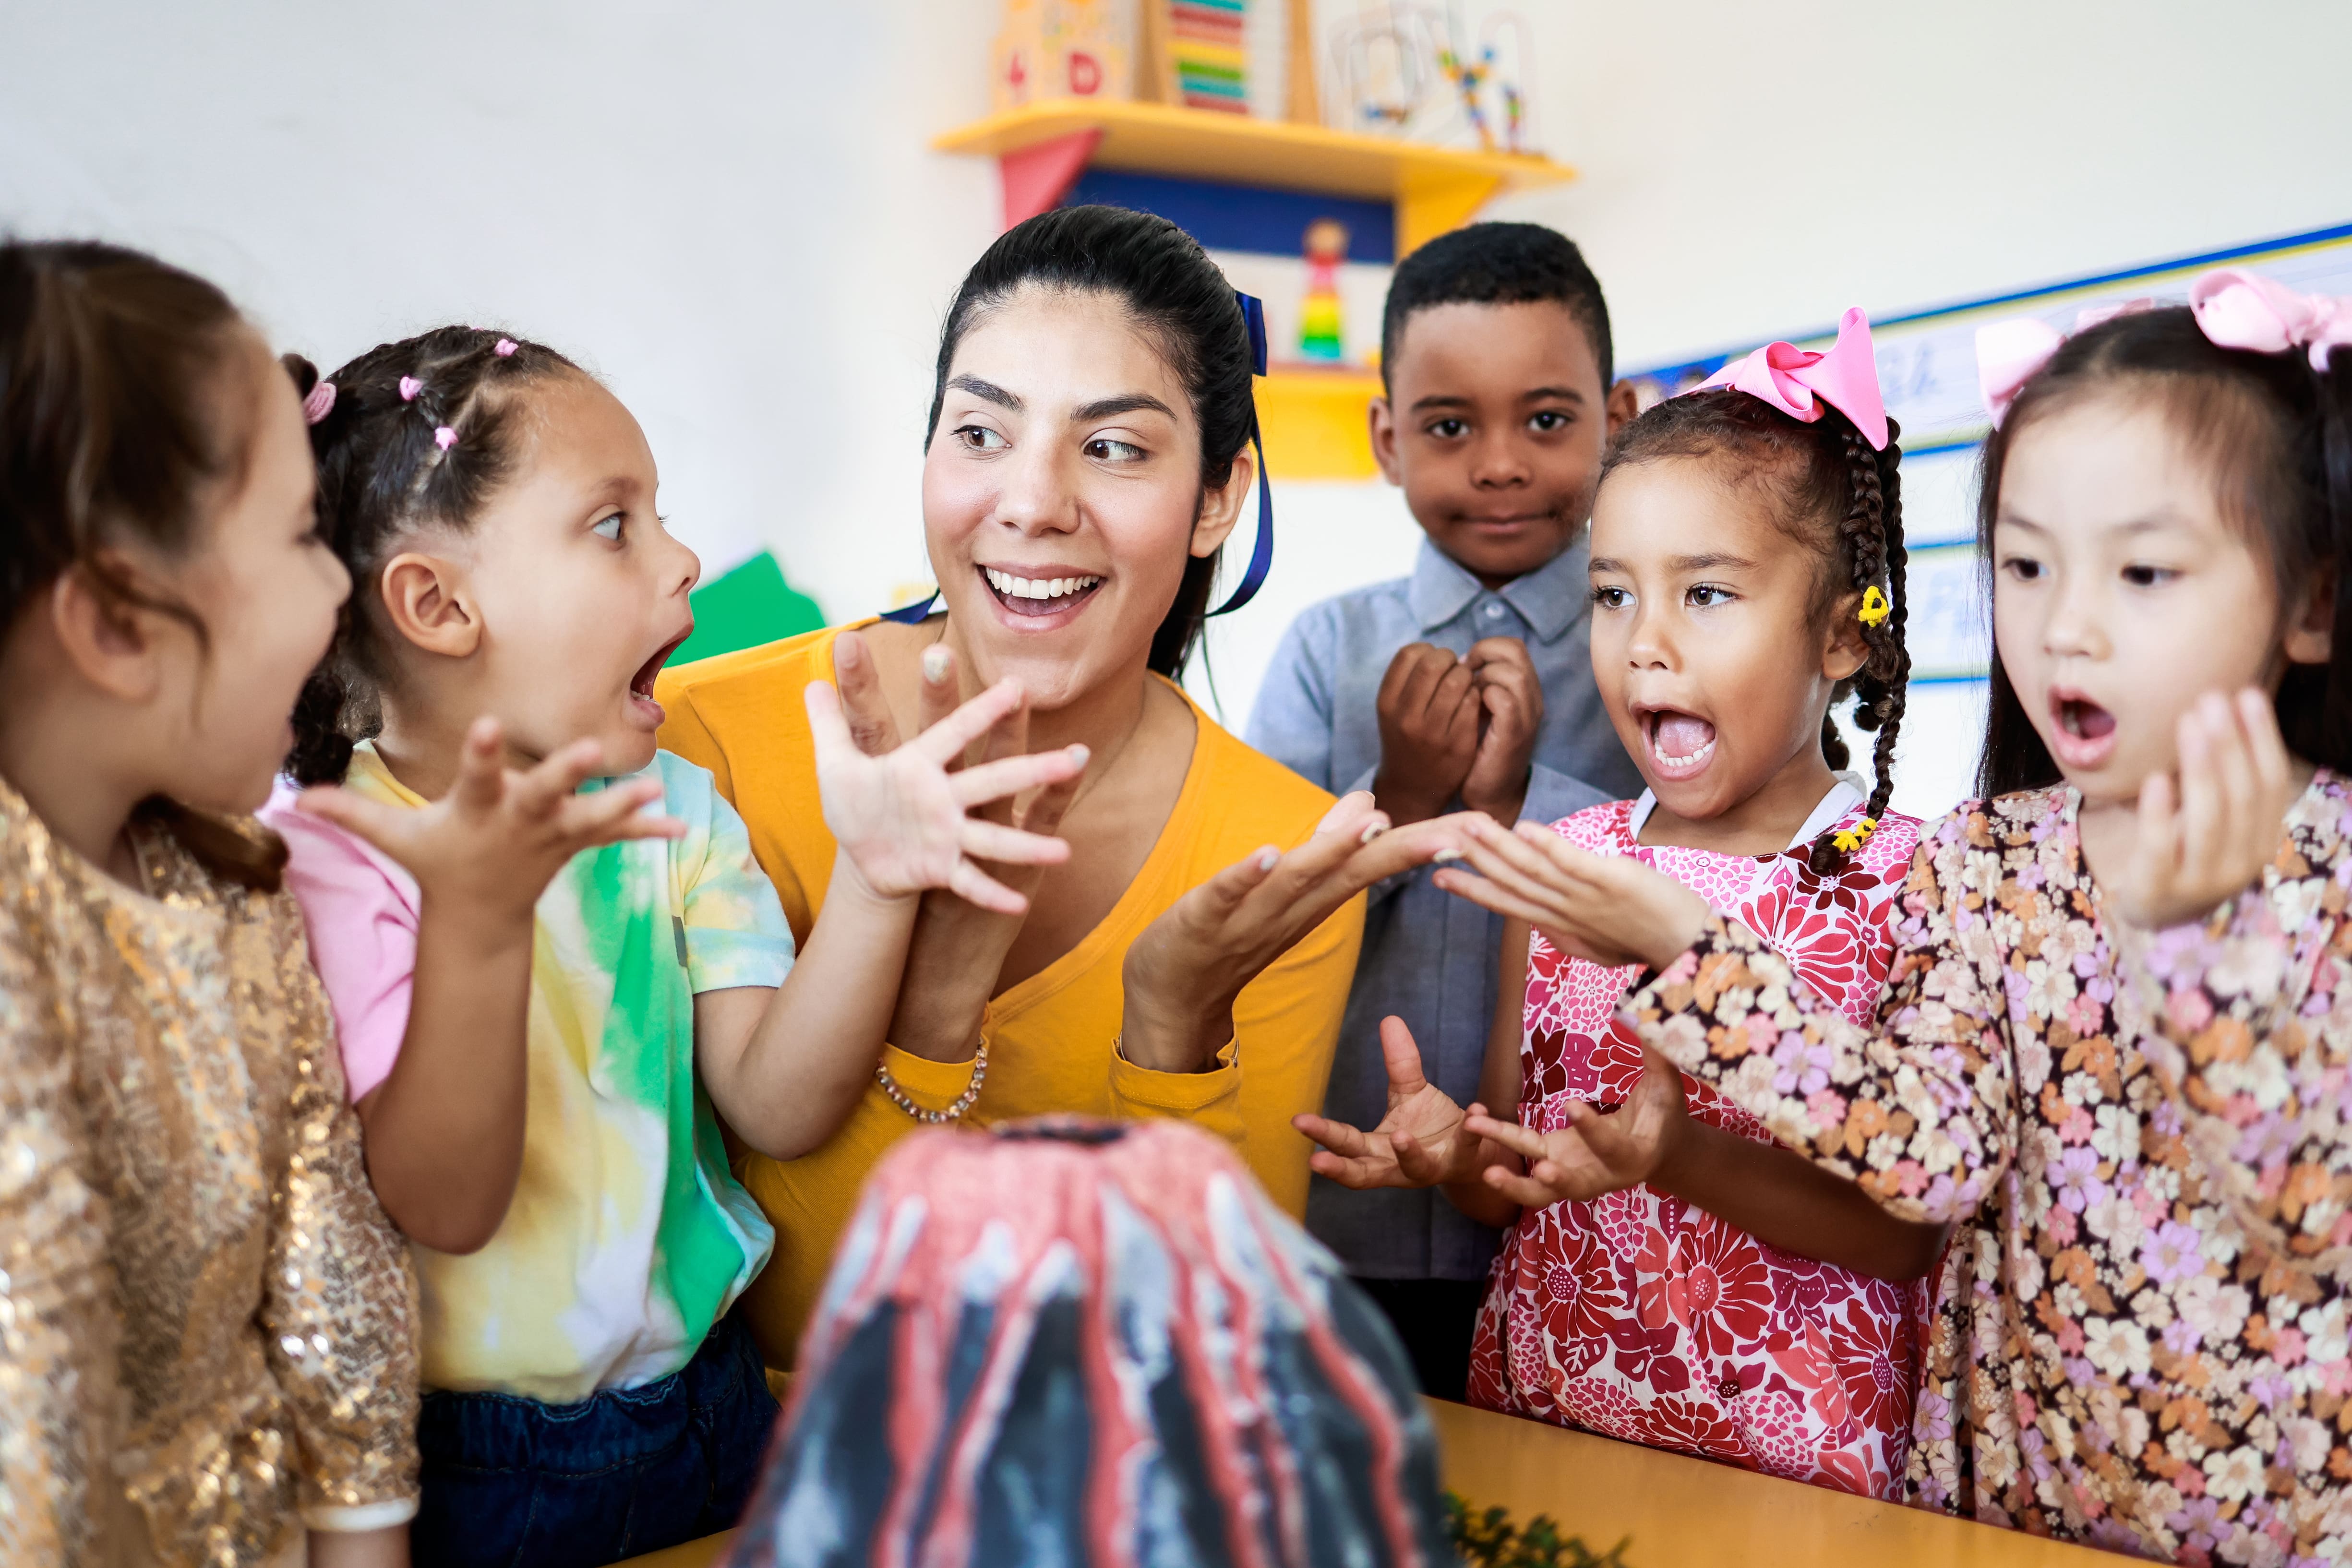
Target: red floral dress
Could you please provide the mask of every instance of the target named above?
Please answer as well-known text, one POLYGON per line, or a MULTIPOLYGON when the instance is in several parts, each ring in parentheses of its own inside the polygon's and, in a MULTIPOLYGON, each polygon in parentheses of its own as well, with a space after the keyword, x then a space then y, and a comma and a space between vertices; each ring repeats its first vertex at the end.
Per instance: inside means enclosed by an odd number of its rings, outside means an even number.
MULTIPOLYGON (((1927 1286, 1894 1284, 1782 1252, 1678 1199, 1644 1186, 1522 1213, 1494 1261, 1475 1340, 1469 1389, 1471 1403, 1879 1498, 1897 1496, 1905 1471, 1927 1286)), ((1860 793, 1842 784, 1789 852, 1761 858, 1635 843, 1648 800, 1596 806, 1554 824, 1564 839, 1595 853, 1633 856, 1691 887, 1786 957, 1820 995, 1858 1023, 1872 1019, 1893 948, 1889 923, 1920 832, 1916 820, 1890 813, 1843 871, 1824 879, 1804 862, 1812 833, 1860 819, 1860 793)), ((1565 1127, 1568 1103, 1622 1103, 1643 1070, 1640 1042, 1614 1016, 1639 967, 1610 968, 1562 955, 1537 933, 1529 940, 1518 1120, 1547 1131, 1565 1127)), ((1762 1143, 1773 1142, 1758 1121, 1685 1073, 1683 1090, 1694 1117, 1762 1143)), ((1826 1092, 1829 1064, 1795 1052, 1780 1067, 1790 1092, 1826 1092)))

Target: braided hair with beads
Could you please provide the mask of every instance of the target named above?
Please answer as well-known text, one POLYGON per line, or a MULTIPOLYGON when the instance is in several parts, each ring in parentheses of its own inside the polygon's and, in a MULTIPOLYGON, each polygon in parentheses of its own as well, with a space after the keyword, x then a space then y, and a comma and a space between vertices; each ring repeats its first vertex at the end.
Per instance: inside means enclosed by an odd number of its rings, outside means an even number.
POLYGON ((341 614, 334 641, 298 700, 287 770, 304 786, 341 780, 356 742, 380 728, 379 690, 385 675, 375 603, 379 571, 407 540, 425 529, 467 530, 514 471, 525 434, 524 395, 531 386, 561 375, 586 373, 553 349, 485 329, 452 325, 371 349, 322 380, 309 361, 289 355, 285 362, 305 397, 318 475, 316 510, 320 533, 350 571, 354 588, 341 614))
POLYGON ((1806 862, 1820 876, 1843 869, 1885 811, 1892 791, 1894 760, 1905 708, 1910 662, 1905 640, 1908 607, 1900 497, 1898 427, 1889 419, 1885 449, 1875 449, 1853 421, 1833 407, 1822 406, 1814 422, 1803 423, 1747 392, 1724 385, 1665 400, 1624 426, 1604 457, 1603 477, 1619 467, 1678 458, 1728 460, 1741 467, 1744 482, 1762 487, 1780 528, 1821 558, 1815 597, 1817 614, 1854 613, 1868 653, 1862 667, 1836 687, 1820 737, 1824 759, 1834 771, 1850 766, 1850 753, 1833 716, 1848 696, 1856 700, 1853 725, 1874 734, 1872 788, 1860 831, 1827 829, 1810 845, 1806 862))

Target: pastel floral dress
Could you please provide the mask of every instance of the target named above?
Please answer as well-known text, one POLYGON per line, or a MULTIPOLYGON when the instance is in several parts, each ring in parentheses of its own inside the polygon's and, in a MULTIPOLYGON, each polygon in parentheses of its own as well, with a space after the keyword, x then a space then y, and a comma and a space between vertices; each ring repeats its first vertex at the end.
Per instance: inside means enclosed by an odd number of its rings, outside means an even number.
POLYGON ((1725 920, 1628 1002, 1642 1033, 1797 1147, 1907 1218, 1962 1221, 1941 1270, 1906 1486, 1912 1501, 1984 1521, 2183 1563, 2312 1564, 2352 1558, 2352 1359, 2346 1294, 2352 1264, 2352 1137, 2346 1120, 2352 1051, 2351 789, 2323 770, 2290 812, 2286 840, 2261 882, 2198 925, 2150 936, 2105 923, 2079 850, 2076 794, 2065 787, 1967 805, 1932 829, 1904 888, 1887 990, 1870 1027, 1814 991, 1783 956, 1725 920), (1790 1062, 1823 1065, 1826 1092, 1788 1086, 1790 1062))
MULTIPOLYGON (((1587 1202, 1561 1202, 1521 1215, 1494 1261, 1473 1347, 1471 1403, 1874 1496, 1893 1496, 1903 1478, 1927 1288, 1876 1280, 1780 1251, 1683 1200, 1641 1186, 1587 1202)), ((1888 925, 1919 834, 1917 821, 1889 812, 1843 871, 1824 878, 1804 858, 1814 834, 1859 821, 1862 794, 1842 783, 1787 851, 1761 858, 1635 842, 1650 798, 1594 807, 1554 824, 1563 838, 1593 853, 1633 856, 1683 883, 1790 964, 1846 1018, 1868 1020, 1880 993, 1891 948, 1888 925)), ((1547 1132, 1566 1126, 1569 1102, 1622 1104, 1643 1071, 1641 1044, 1615 1015, 1640 967, 1610 968, 1563 955, 1537 933, 1530 936, 1517 1119, 1547 1132)), ((1685 1095, 1695 1118, 1759 1142, 1772 1142, 1760 1122, 1686 1075, 1685 1095)), ((1777 1082, 1799 1099, 1828 1092, 1827 1056, 1791 1054, 1777 1082)))

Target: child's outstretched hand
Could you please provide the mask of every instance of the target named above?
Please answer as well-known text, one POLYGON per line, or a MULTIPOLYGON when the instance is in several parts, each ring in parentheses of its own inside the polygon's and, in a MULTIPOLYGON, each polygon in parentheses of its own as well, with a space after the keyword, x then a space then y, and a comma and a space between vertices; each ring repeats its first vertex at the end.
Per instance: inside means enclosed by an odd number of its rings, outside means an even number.
MULTIPOLYGON (((1293 1117, 1294 1128, 1322 1146, 1309 1157, 1313 1171, 1350 1188, 1421 1187, 1470 1180, 1475 1175, 1479 1138, 1464 1134, 1465 1111, 1425 1079, 1416 1044, 1403 1019, 1392 1016, 1381 1019, 1380 1033, 1389 1082, 1387 1114, 1370 1133, 1311 1113, 1293 1117)), ((1483 1116, 1485 1106, 1473 1103, 1468 1113, 1483 1116)))
POLYGON ((1545 826, 1528 821, 1508 829, 1476 816, 1465 816, 1460 830, 1466 861, 1478 876, 1451 866, 1434 875, 1435 885, 1506 916, 1528 921, 1560 951, 1611 967, 1637 963, 1662 968, 1697 940, 1711 912, 1704 899, 1683 884, 1631 858, 1596 855, 1570 845, 1545 826))
POLYGON ((298 808, 364 839, 409 872, 428 898, 450 900, 452 912, 467 910, 499 920, 529 922, 546 885, 571 858, 585 850, 625 840, 682 837, 685 825, 673 817, 643 815, 641 809, 662 793, 658 781, 639 779, 584 796, 575 791, 603 767, 602 747, 591 739, 563 747, 525 772, 503 767, 503 729, 494 718, 475 720, 462 747, 457 778, 445 796, 420 810, 387 805, 332 785, 309 788, 299 796, 298 808))
POLYGON ((2179 777, 2154 772, 2140 789, 2135 849, 2123 875, 2111 883, 2112 895, 2124 917, 2142 928, 2160 928, 2200 917, 2257 880, 2280 848, 2285 814, 2298 791, 2296 770, 2281 737, 2271 698, 2248 687, 2232 699, 2216 692, 2203 696, 2178 719, 2179 777))
POLYGON ((856 743, 834 685, 813 681, 805 690, 824 817, 850 866, 873 895, 886 900, 911 896, 929 888, 947 888, 979 907, 1008 915, 1024 915, 1028 900, 980 868, 980 860, 1008 865, 1056 865, 1069 857, 1067 841, 989 821, 973 810, 1035 788, 1067 782, 1084 770, 1087 752, 1082 745, 960 767, 966 749, 1022 707, 1024 698, 1017 683, 1007 679, 971 700, 913 738, 872 757, 856 743))
POLYGON ((1495 1191, 1528 1209, 1564 1200, 1586 1200, 1653 1179, 1678 1150, 1688 1122, 1680 1073, 1671 1061, 1654 1050, 1645 1049, 1644 1071, 1627 1103, 1610 1114, 1580 1101, 1569 1104, 1570 1127, 1548 1134, 1494 1119, 1475 1107, 1462 1127, 1471 1138, 1489 1140, 1519 1155, 1526 1164, 1525 1175, 1496 1164, 1486 1166, 1482 1179, 1495 1191))

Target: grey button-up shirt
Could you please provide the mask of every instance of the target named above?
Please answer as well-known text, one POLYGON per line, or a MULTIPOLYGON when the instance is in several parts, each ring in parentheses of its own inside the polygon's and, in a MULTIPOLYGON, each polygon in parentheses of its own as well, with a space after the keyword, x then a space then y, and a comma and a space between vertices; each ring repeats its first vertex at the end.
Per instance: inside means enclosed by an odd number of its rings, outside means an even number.
MULTIPOLYGON (((1425 540, 1412 575, 1328 600, 1305 611, 1286 632, 1262 684, 1245 732, 1250 744, 1334 793, 1370 788, 1381 758, 1376 695, 1395 652, 1418 640, 1464 654, 1475 641, 1504 634, 1523 640, 1541 685, 1546 706, 1522 816, 1548 823, 1603 800, 1635 797, 1644 786, 1603 710, 1590 668, 1588 548, 1583 538, 1545 567, 1494 591, 1425 540)), ((1393 1013, 1412 1027, 1428 1078, 1461 1103, 1475 1097, 1495 1001, 1501 918, 1436 889, 1424 868, 1375 888, 1326 1101, 1325 1115, 1369 1128, 1385 1114, 1387 1079, 1377 1031, 1381 1019, 1393 1013)), ((1307 1225, 1355 1274, 1374 1279, 1480 1279, 1495 1247, 1495 1233, 1466 1219, 1436 1190, 1350 1191, 1318 1176, 1310 1187, 1307 1225)))

